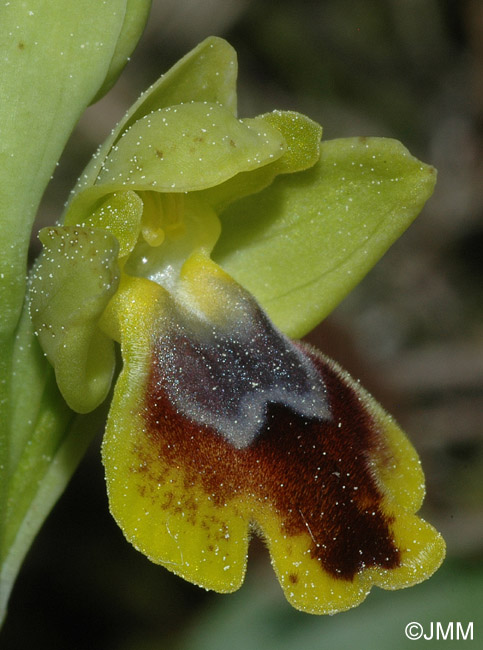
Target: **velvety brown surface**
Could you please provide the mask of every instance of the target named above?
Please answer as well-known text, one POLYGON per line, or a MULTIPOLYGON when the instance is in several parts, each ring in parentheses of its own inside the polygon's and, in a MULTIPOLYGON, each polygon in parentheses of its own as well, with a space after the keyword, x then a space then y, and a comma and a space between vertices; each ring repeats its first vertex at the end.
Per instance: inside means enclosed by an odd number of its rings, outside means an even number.
MULTIPOLYGON (((179 466, 185 477, 186 489, 199 482, 216 503, 221 505, 241 493, 260 501, 267 499, 283 520, 284 533, 290 535, 308 533, 312 539, 311 552, 329 574, 350 581, 362 567, 378 566, 390 569, 398 566, 400 557, 391 535, 391 523, 381 510, 382 496, 371 474, 368 458, 388 453, 377 427, 364 402, 325 359, 310 350, 309 355, 325 383, 333 417, 331 421, 302 417, 283 405, 268 403, 265 422, 257 438, 247 448, 237 449, 216 432, 180 416, 167 398, 159 362, 155 351, 147 390, 145 416, 149 437, 159 451, 159 456, 170 466, 179 466)), ((196 517, 196 504, 193 499, 191 512, 187 516, 196 517)), ((163 480, 159 475, 152 480, 163 480)))

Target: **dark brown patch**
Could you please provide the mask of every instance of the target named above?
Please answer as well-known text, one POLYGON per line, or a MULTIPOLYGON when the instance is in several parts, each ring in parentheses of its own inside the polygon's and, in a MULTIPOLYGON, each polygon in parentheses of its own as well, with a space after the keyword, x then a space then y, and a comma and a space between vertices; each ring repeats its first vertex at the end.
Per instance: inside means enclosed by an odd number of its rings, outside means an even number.
POLYGON ((299 580, 298 576, 297 575, 292 573, 293 574, 289 574, 289 581, 293 584, 297 584, 299 580))
POLYGON ((340 579, 351 580, 363 567, 382 567, 388 569, 399 566, 400 556, 391 534, 391 521, 381 510, 382 496, 372 475, 368 457, 386 457, 389 453, 375 422, 357 393, 323 357, 305 350, 324 380, 333 416, 331 421, 306 418, 279 404, 268 404, 265 425, 261 433, 249 447, 237 450, 219 434, 180 416, 167 398, 155 354, 147 389, 145 416, 149 440, 159 455, 168 465, 183 468, 186 487, 199 482, 217 505, 222 505, 238 494, 254 495, 264 502, 266 498, 284 519, 284 532, 289 535, 308 533, 312 541, 311 553, 329 574, 340 579))

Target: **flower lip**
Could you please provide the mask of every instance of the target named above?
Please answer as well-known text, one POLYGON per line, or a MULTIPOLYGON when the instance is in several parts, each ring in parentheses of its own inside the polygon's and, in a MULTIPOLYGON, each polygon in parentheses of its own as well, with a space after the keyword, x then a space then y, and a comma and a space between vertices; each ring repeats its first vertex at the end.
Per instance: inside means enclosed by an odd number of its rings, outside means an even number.
POLYGON ((416 453, 397 426, 366 392, 334 363, 305 345, 280 342, 272 325, 253 308, 253 299, 208 257, 195 252, 184 265, 174 294, 143 278, 130 278, 117 299, 124 367, 118 381, 103 448, 111 510, 129 540, 149 558, 196 584, 226 593, 241 586, 246 565, 249 536, 254 530, 265 538, 275 570, 289 601, 301 610, 317 613, 336 613, 362 602, 373 584, 392 590, 420 582, 438 567, 444 555, 444 543, 434 529, 415 515, 423 496, 423 477, 416 453), (285 363, 282 379, 264 379, 260 397, 251 383, 278 372, 285 363), (257 340, 269 343, 268 359, 258 359, 257 340), (292 378, 302 382, 301 394, 291 384, 292 378), (320 401, 312 400, 315 385, 320 401), (232 423, 239 416, 245 423, 232 423))
POLYGON ((269 504, 280 520, 281 530, 290 537, 310 536, 309 553, 330 576, 349 581, 364 567, 397 568, 401 560, 391 528, 395 516, 384 509, 384 494, 374 472, 374 465, 387 466, 395 460, 383 437, 382 429, 357 391, 332 365, 302 344, 295 344, 275 329, 251 296, 205 257, 195 253, 183 269, 176 299, 166 296, 161 316, 154 320, 154 336, 142 413, 149 442, 165 462, 180 468, 185 485, 200 485, 218 506, 244 498, 249 520, 257 522, 264 528, 264 505, 269 504))
MULTIPOLYGON (((281 521, 281 530, 289 541, 307 535, 310 557, 319 563, 319 568, 338 580, 351 581, 364 568, 377 567, 388 569, 400 567, 401 555, 395 543, 392 531, 393 517, 386 514, 382 506, 384 497, 371 468, 370 457, 387 451, 372 418, 348 385, 341 385, 337 370, 319 356, 308 353, 326 382, 333 419, 309 419, 284 404, 269 403, 258 436, 247 445, 238 448, 225 436, 182 415, 173 403, 161 378, 162 371, 155 361, 159 354, 155 351, 146 395, 145 418, 148 438, 168 465, 182 467, 185 485, 197 485, 201 482, 204 491, 220 508, 239 498, 246 499, 256 521, 264 528, 265 507, 273 508, 272 517, 281 521)), ((302 579, 294 562, 291 581, 302 579)))

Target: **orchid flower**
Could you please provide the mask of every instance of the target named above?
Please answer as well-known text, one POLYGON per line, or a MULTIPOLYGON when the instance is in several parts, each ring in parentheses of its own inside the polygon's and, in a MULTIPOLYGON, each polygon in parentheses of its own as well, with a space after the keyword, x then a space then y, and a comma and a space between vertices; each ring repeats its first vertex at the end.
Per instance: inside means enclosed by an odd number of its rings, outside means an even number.
POLYGON ((64 399, 73 410, 87 414, 103 402, 116 381, 102 449, 111 511, 128 540, 148 558, 199 586, 222 592, 236 591, 244 579, 250 535, 259 533, 266 542, 275 572, 288 600, 301 611, 331 614, 358 605, 374 585, 391 590, 421 582, 435 571, 444 557, 444 543, 437 531, 416 515, 424 496, 424 480, 417 453, 394 421, 348 373, 320 352, 298 340, 335 307, 417 215, 434 188, 435 170, 413 158, 400 143, 385 139, 358 138, 321 143, 322 127, 299 113, 278 111, 243 120, 236 116, 236 54, 225 41, 210 37, 187 55, 141 97, 87 167, 67 207, 62 223, 40 232, 44 248, 31 281, 31 316, 41 345, 53 368, 64 399), (122 369, 116 378, 116 344, 120 344, 122 369))

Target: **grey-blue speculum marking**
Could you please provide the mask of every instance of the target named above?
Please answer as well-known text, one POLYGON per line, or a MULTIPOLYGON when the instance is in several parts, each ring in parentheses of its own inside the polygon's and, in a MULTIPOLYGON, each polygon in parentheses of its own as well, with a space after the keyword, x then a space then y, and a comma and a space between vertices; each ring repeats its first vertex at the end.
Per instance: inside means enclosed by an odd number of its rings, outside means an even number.
POLYGON ((282 404, 298 414, 311 419, 331 420, 331 413, 323 381, 308 358, 285 336, 274 327, 255 301, 245 299, 237 303, 239 320, 228 328, 211 323, 201 315, 176 306, 177 322, 170 322, 156 343, 155 356, 162 369, 164 388, 179 412, 191 420, 214 429, 236 448, 241 449, 250 445, 261 431, 266 419, 267 405, 271 403, 282 404))

